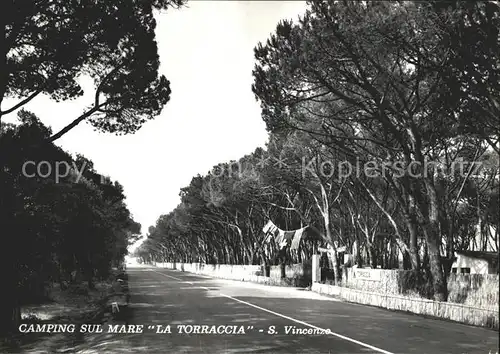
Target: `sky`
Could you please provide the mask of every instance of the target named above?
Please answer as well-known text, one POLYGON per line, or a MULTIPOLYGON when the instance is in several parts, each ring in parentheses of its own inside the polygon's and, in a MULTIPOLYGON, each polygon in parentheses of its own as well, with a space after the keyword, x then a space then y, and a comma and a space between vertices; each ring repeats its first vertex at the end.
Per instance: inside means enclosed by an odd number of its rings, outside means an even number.
MULTIPOLYGON (((161 214, 166 214, 178 206, 180 188, 187 186, 195 175, 208 173, 215 164, 237 159, 252 152, 259 146, 264 146, 268 138, 260 113, 260 107, 251 90, 254 62, 253 49, 258 42, 265 41, 281 19, 296 19, 306 8, 305 2, 297 1, 190 1, 187 6, 178 10, 172 9, 157 15, 157 26, 156 33, 161 64, 160 72, 170 80, 172 92, 170 101, 156 119, 148 122, 134 135, 119 136, 96 132, 90 125, 82 123, 55 142, 70 153, 80 153, 92 160, 97 171, 118 181, 124 186, 127 204, 136 221, 142 224, 142 234, 146 233, 149 226, 154 225, 161 214)), ((67 125, 92 103, 93 97, 92 83, 87 79, 81 79, 85 94, 76 100, 57 103, 44 96, 37 97, 24 107, 34 113, 55 132, 67 125)), ((5 100, 5 107, 10 107, 14 101, 5 100)), ((16 114, 10 114, 5 121, 12 121, 16 114)))

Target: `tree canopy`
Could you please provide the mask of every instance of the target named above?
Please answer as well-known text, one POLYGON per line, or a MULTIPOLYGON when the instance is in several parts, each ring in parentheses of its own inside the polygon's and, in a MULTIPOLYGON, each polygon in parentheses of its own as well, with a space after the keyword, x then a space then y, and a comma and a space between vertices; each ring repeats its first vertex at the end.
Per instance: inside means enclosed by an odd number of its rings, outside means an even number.
POLYGON ((153 11, 182 5, 184 0, 138 0, 114 2, 44 1, 20 1, 8 0, 3 3, 0 20, 0 119, 21 107, 39 94, 45 94, 58 101, 73 99, 83 95, 83 90, 78 81, 81 76, 88 76, 93 79, 95 86, 94 102, 68 125, 47 139, 53 142, 85 119, 100 131, 122 134, 134 133, 147 121, 157 116, 170 98, 170 84, 166 77, 159 74, 159 59, 155 34, 156 23, 153 11), (2 102, 6 97, 17 99, 17 103, 11 107, 3 107, 2 102))

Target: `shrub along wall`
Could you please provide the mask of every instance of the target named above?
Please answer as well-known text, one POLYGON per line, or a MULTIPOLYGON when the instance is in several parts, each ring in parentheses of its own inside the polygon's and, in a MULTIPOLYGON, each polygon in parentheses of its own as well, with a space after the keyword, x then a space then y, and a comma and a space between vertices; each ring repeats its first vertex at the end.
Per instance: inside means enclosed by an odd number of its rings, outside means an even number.
POLYGON ((499 298, 499 276, 491 274, 486 275, 480 274, 451 274, 448 280, 448 285, 449 297, 448 301, 476 307, 498 310, 499 298))

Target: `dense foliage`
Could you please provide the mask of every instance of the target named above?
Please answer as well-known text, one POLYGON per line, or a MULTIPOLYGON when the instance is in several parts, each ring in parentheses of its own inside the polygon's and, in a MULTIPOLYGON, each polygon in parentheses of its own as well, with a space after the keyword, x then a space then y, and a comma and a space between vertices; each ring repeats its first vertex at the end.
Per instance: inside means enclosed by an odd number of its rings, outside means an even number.
POLYGON ((86 279, 91 289, 95 279, 107 277, 112 266, 121 262, 126 254, 129 243, 139 237, 141 225, 134 221, 124 201, 123 186, 100 174, 94 169, 91 161, 79 155, 75 158, 51 143, 34 148, 29 146, 50 137, 50 131, 33 114, 22 110, 19 114, 21 125, 3 125, 0 140, 0 150, 14 152, 3 158, 0 173, 3 206, 1 227, 4 237, 1 257, 4 291, 10 290, 14 293, 17 306, 30 301, 35 301, 44 295, 48 284, 56 282, 63 286, 78 279, 86 279), (5 286, 13 287, 6 290, 5 286))

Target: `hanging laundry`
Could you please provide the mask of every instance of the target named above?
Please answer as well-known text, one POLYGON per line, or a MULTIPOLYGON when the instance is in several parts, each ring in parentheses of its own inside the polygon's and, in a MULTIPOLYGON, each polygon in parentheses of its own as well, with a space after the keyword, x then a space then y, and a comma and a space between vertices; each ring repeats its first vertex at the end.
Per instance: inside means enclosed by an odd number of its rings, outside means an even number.
MULTIPOLYGON (((301 229, 292 231, 286 231, 282 230, 275 225, 270 219, 262 229, 266 235, 262 242, 263 245, 270 246, 273 248, 277 247, 281 251, 286 248, 287 245, 291 244, 290 250, 298 249, 301 240, 304 235, 304 231, 309 227, 307 226, 301 229)), ((268 251, 272 251, 269 248, 268 251)))
POLYGON ((295 233, 295 231, 283 231, 283 238, 279 245, 280 250, 281 249, 285 248, 288 244, 293 238, 295 233))
POLYGON ((263 231, 266 235, 268 233, 270 228, 273 226, 274 226, 274 225, 270 219, 264 227, 263 226, 263 231))
POLYGON ((279 229, 278 228, 278 232, 275 236, 275 240, 276 244, 281 245, 284 239, 285 233, 283 230, 279 229))
POLYGON ((299 249, 298 248, 300 244, 300 241, 304 232, 305 228, 301 228, 301 229, 295 231, 295 235, 294 235, 290 249, 291 250, 299 249))

